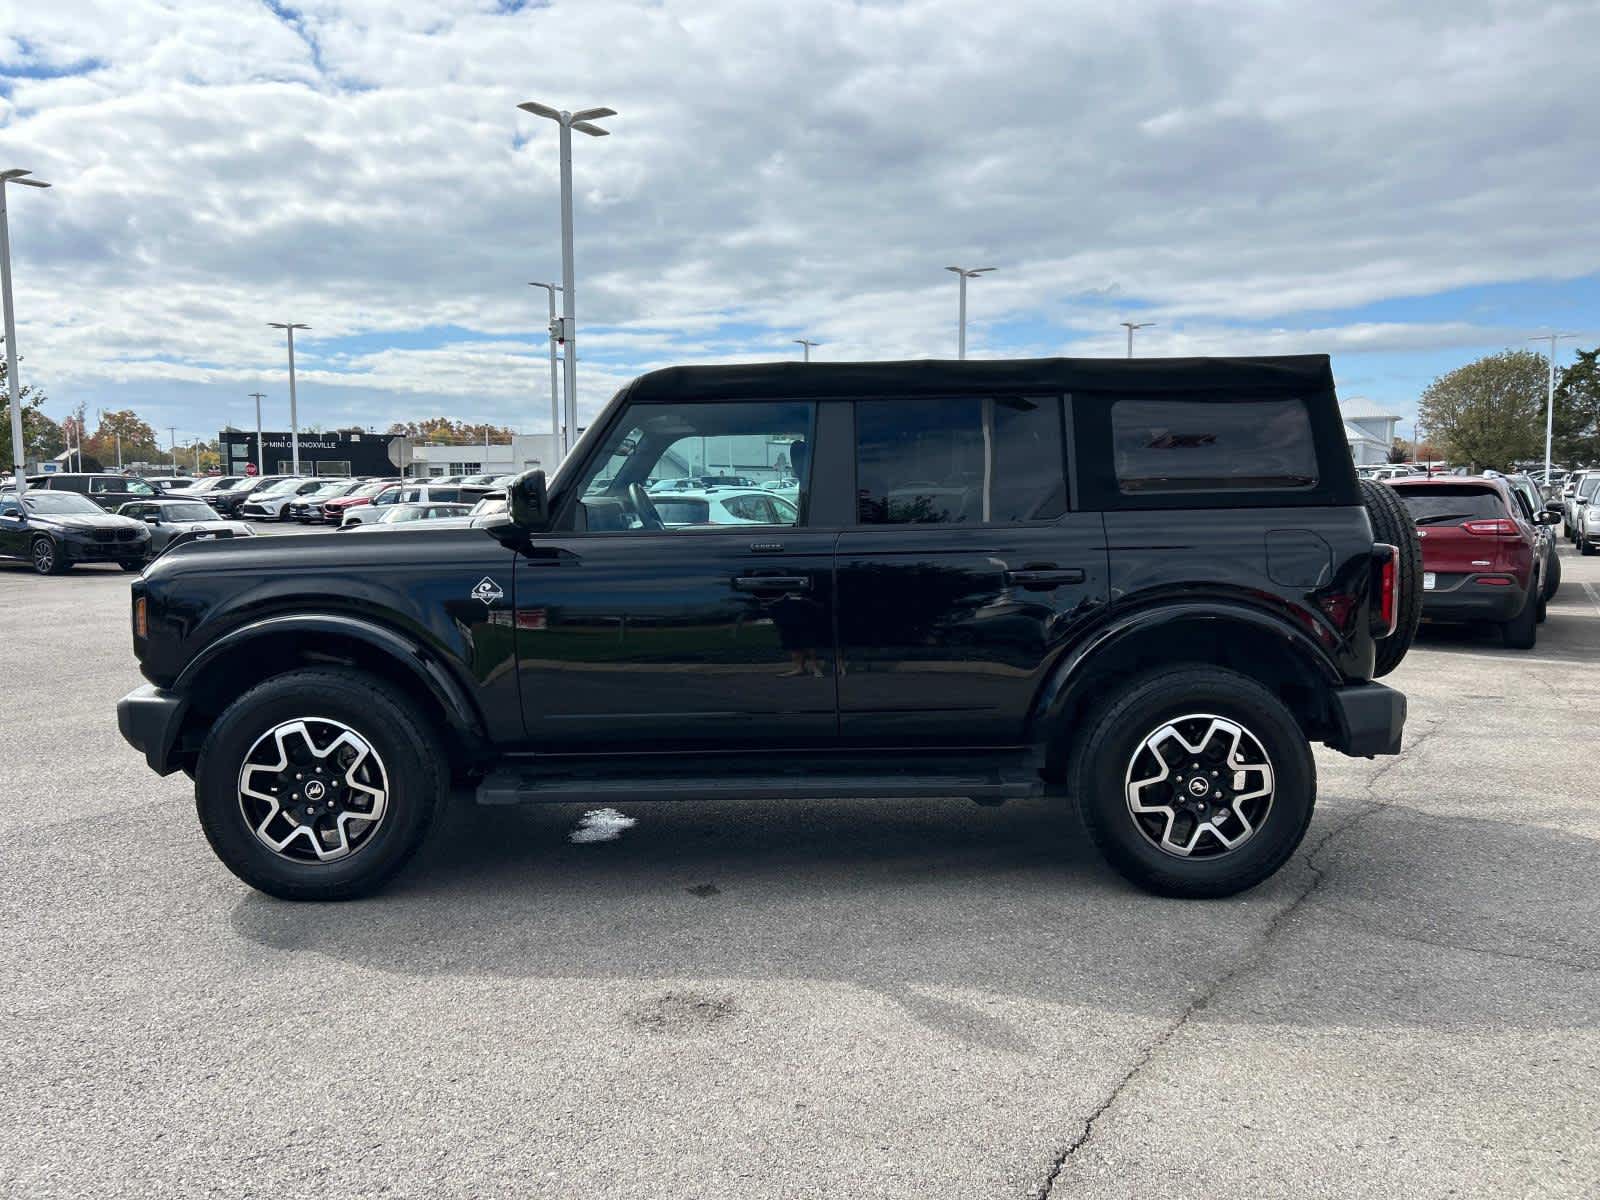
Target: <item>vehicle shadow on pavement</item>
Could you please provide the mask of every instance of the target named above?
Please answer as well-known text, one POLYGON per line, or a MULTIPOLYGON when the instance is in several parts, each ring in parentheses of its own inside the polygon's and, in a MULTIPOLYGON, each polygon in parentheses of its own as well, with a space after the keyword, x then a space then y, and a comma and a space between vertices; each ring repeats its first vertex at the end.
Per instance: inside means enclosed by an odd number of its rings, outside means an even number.
POLYGON ((1528 958, 1582 973, 1600 966, 1599 906, 1582 882, 1600 874, 1600 848, 1587 839, 1496 821, 1439 819, 1395 806, 1352 823, 1318 850, 1329 829, 1351 821, 1348 803, 1320 816, 1300 853, 1278 875, 1250 893, 1222 902, 1182 902, 1146 896, 1108 872, 1076 825, 1039 803, 988 810, 955 800, 728 805, 692 803, 627 806, 636 823, 614 841, 575 845, 566 840, 584 811, 571 805, 498 811, 458 805, 443 822, 426 857, 380 898, 340 907, 283 904, 252 893, 233 909, 232 922, 239 935, 277 950, 323 954, 371 969, 418 976, 845 981, 891 996, 918 1022, 977 1045, 1022 1052, 1028 1045, 1001 1020, 948 997, 952 988, 1130 1012, 1164 1013, 1201 996, 1242 964, 1294 959, 1296 942, 1323 946, 1281 1011, 1248 1017, 1299 1024, 1580 1025, 1600 1021, 1600 998, 1567 996, 1559 1007, 1475 976, 1528 958), (1428 1001, 1434 985, 1448 988, 1448 1005, 1428 1001), (1414 977, 1424 960, 1432 979, 1414 977))

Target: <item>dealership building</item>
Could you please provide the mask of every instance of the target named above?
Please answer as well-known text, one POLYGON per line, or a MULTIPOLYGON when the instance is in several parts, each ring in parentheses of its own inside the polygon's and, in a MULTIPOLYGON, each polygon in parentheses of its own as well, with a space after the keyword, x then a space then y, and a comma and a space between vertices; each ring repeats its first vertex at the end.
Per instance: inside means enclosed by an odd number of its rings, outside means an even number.
MULTIPOLYGON (((360 432, 319 433, 301 432, 298 439, 300 470, 305 475, 349 476, 378 476, 403 474, 411 463, 411 439, 401 435, 360 432)), ((234 475, 245 474, 247 465, 259 463, 264 474, 275 475, 292 473, 294 460, 291 433, 266 431, 261 436, 262 455, 257 457, 257 433, 225 429, 219 435, 224 474, 234 475)))

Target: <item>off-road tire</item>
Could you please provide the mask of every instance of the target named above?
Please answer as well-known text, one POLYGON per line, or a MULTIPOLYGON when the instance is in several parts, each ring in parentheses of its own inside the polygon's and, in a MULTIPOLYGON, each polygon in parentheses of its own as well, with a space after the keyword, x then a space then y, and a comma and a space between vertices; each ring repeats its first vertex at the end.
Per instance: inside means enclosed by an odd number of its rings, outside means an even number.
POLYGON ((1538 625, 1538 602, 1531 593, 1527 598, 1522 609, 1517 615, 1501 624, 1502 639, 1506 647, 1516 649, 1532 649, 1536 645, 1538 625))
POLYGON ((1257 885, 1278 870, 1301 843, 1315 807, 1316 767, 1305 735, 1293 715, 1278 698, 1253 679, 1228 669, 1188 664, 1136 677, 1115 688, 1088 717, 1072 749, 1067 786, 1095 843, 1112 867, 1131 882, 1158 895, 1188 898, 1223 898, 1257 885), (1157 847, 1138 827, 1128 805, 1127 780, 1131 765, 1148 735, 1165 721, 1194 713, 1216 715, 1239 724, 1255 738, 1270 759, 1274 777, 1271 806, 1254 834, 1235 849, 1214 858, 1180 858, 1157 847))
POLYGON ((1391 672, 1400 664, 1413 642, 1420 619, 1422 603, 1422 554, 1415 524, 1394 490, 1386 485, 1370 480, 1359 480, 1362 495, 1377 542, 1397 546, 1400 580, 1398 618, 1394 633, 1376 642, 1374 677, 1381 677, 1391 672))
POLYGON ((264 681, 235 700, 213 724, 202 747, 195 774, 196 807, 203 830, 217 856, 237 877, 256 889, 284 900, 332 901, 357 898, 378 890, 400 871, 418 849, 447 793, 449 773, 437 730, 408 697, 384 681, 350 668, 314 668, 291 671, 264 681), (369 839, 344 858, 330 862, 296 861, 275 852, 256 837, 241 811, 240 772, 251 749, 265 732, 296 718, 329 719, 350 727, 377 752, 387 776, 388 808, 369 839))

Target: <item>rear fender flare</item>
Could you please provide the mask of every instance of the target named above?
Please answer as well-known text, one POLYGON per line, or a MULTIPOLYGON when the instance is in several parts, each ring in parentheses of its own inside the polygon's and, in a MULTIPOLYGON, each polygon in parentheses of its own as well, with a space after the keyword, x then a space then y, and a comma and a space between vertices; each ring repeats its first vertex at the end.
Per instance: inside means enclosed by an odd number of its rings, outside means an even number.
POLYGON ((1096 686, 1096 665, 1150 635, 1175 632, 1185 626, 1209 626, 1220 631, 1232 629, 1275 641, 1304 666, 1314 683, 1330 690, 1343 683, 1337 666, 1308 634, 1272 614, 1237 606, 1200 602, 1166 604, 1118 615, 1064 652, 1036 697, 1029 724, 1033 742, 1049 745, 1070 730, 1071 713, 1093 699, 1091 689, 1096 686))

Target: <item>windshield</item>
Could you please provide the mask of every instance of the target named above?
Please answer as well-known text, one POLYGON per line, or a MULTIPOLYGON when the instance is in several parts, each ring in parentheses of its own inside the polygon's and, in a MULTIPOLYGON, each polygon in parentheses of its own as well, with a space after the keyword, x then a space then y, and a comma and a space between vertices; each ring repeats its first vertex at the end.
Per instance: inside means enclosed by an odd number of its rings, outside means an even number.
POLYGON ((313 490, 308 495, 312 497, 331 496, 342 494, 351 485, 346 481, 325 484, 313 490))
POLYGON ((1592 474, 1585 477, 1579 485, 1576 493, 1585 498, 1589 498, 1593 496, 1597 487, 1600 487, 1600 474, 1592 474))
POLYGON ((380 493, 388 487, 393 486, 392 482, 381 481, 366 484, 355 490, 352 495, 356 497, 370 498, 380 493))
POLYGON ((289 478, 266 486, 260 489, 256 495, 263 497, 280 494, 292 491, 301 486, 304 481, 297 478, 289 478))
POLYGON ((414 521, 424 519, 428 510, 425 505, 404 504, 394 506, 379 518, 379 523, 397 523, 414 521))
POLYGON ((194 502, 195 503, 172 504, 162 506, 161 514, 164 519, 172 521, 208 521, 217 519, 217 513, 204 503, 194 502))
POLYGON ((29 492, 23 498, 23 502, 29 511, 40 515, 55 514, 87 514, 106 515, 104 510, 84 496, 68 492, 29 492))

